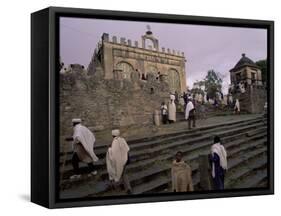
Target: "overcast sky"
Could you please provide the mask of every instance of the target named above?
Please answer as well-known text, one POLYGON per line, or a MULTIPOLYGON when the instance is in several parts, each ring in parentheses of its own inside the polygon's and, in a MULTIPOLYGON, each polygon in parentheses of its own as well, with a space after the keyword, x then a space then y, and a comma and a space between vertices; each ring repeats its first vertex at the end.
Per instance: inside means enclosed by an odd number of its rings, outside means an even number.
POLYGON ((103 33, 109 33, 111 39, 113 35, 117 36, 119 42, 121 36, 133 41, 137 40, 141 44, 141 36, 145 33, 147 25, 150 25, 153 34, 159 41, 159 48, 163 47, 178 50, 185 53, 186 61, 186 74, 187 84, 190 88, 196 80, 201 80, 205 77, 208 70, 213 69, 223 75, 224 89, 225 93, 230 82, 229 71, 239 61, 242 53, 246 53, 246 56, 255 61, 267 58, 267 38, 265 29, 222 27, 197 25, 175 24, 159 23, 124 21, 77 18, 61 18, 60 23, 60 53, 61 59, 66 65, 76 63, 82 64, 87 67, 93 54, 95 48, 103 33))

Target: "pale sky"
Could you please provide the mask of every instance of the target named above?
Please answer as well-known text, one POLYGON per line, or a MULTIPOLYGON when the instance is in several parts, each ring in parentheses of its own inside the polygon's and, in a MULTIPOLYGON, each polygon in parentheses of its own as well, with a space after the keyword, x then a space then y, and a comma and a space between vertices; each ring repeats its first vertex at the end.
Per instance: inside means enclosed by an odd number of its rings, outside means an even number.
POLYGON ((103 33, 108 33, 111 39, 113 35, 117 36, 119 42, 121 37, 132 40, 132 44, 136 39, 141 45, 141 35, 145 35, 146 26, 150 25, 153 34, 159 41, 159 48, 163 47, 181 51, 185 53, 186 63, 186 78, 187 84, 190 88, 196 80, 201 80, 205 77, 208 70, 213 69, 223 75, 223 90, 225 94, 230 83, 229 70, 234 67, 241 57, 241 53, 246 53, 246 56, 255 61, 267 58, 267 31, 264 29, 244 28, 180 24, 155 23, 147 22, 124 21, 78 18, 61 18, 60 23, 60 53, 61 59, 66 65, 71 64, 78 63, 83 65, 87 68, 95 48, 103 33))

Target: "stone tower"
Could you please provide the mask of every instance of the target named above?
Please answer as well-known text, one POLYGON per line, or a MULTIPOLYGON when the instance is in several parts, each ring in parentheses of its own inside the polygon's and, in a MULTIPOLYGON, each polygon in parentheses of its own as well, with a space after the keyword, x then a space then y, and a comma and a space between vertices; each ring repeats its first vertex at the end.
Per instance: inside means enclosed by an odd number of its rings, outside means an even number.
POLYGON ((267 100, 267 94, 265 86, 263 86, 261 70, 254 62, 243 53, 241 58, 234 67, 230 71, 230 76, 231 82, 233 89, 232 88, 231 93, 235 99, 239 99, 240 103, 240 108, 242 112, 251 113, 263 113, 264 105, 267 100))
POLYGON ((253 85, 262 86, 262 80, 261 69, 249 58, 245 56, 247 55, 243 53, 241 58, 235 66, 230 71, 230 73, 231 83, 235 86, 239 84, 241 82, 245 83, 247 85, 253 85))

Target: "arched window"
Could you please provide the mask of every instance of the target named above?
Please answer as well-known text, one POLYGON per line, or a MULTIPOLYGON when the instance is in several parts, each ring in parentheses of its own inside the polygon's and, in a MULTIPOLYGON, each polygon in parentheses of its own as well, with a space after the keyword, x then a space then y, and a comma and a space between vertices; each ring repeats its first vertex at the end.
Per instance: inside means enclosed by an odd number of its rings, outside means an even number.
POLYGON ((168 72, 168 80, 167 80, 169 85, 170 91, 174 93, 176 90, 179 94, 180 90, 180 77, 178 71, 175 69, 169 69, 168 72))
POLYGON ((120 71, 122 79, 126 79, 131 80, 131 74, 134 70, 133 66, 130 64, 126 62, 122 62, 124 61, 120 62, 119 62, 116 67, 118 71, 120 71))

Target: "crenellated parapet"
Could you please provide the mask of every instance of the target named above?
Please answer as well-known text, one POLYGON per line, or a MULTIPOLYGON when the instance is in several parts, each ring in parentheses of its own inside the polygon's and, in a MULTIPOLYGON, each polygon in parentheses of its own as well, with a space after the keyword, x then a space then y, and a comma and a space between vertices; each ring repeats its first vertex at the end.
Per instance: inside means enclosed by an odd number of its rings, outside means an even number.
POLYGON ((128 39, 124 37, 120 37, 119 39, 116 35, 111 36, 107 33, 103 33, 102 38, 102 40, 98 43, 97 48, 98 49, 100 49, 103 43, 110 43, 134 48, 138 48, 161 53, 171 55, 182 57, 185 57, 184 52, 181 52, 181 51, 163 47, 160 48, 162 49, 159 49, 158 40, 149 35, 146 35, 142 36, 142 40, 140 45, 139 41, 128 39), (145 42, 145 40, 152 40, 154 43, 147 45, 145 42))

